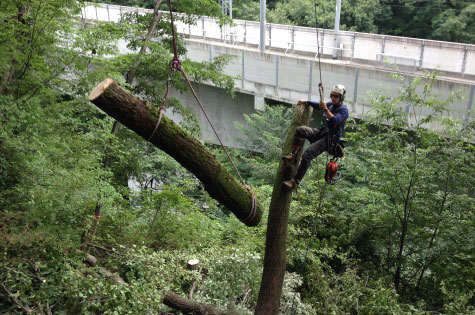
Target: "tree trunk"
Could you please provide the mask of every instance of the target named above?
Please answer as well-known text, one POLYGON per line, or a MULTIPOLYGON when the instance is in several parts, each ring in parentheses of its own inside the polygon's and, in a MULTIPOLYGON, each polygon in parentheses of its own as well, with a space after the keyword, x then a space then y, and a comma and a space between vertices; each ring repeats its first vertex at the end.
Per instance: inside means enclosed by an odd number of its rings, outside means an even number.
POLYGON ((186 314, 191 313, 191 314, 206 315, 239 315, 239 313, 232 311, 223 311, 218 309, 211 305, 192 301, 182 297, 170 291, 164 296, 163 301, 164 304, 170 307, 181 311, 186 314))
MULTIPOLYGON (((204 187, 211 196, 226 207, 248 226, 256 226, 260 221, 263 211, 262 205, 256 201, 253 212, 253 199, 251 194, 218 162, 213 154, 199 141, 186 132, 163 114, 160 124, 150 142, 170 155, 191 172, 203 183, 204 187)), ((111 79, 106 79, 94 88, 89 96, 89 100, 108 114, 147 140, 152 134, 159 116, 159 111, 133 95, 124 89, 111 79)))
MULTIPOLYGON (((282 182, 291 179, 295 175, 298 164, 287 165, 281 160, 276 176, 270 207, 267 228, 266 243, 263 274, 255 314, 278 314, 286 265, 286 244, 288 220, 290 205, 292 196, 292 192, 282 187, 282 182)), ((308 125, 313 111, 312 107, 302 104, 295 107, 293 119, 289 129, 283 150, 283 155, 292 151, 292 144, 295 131, 298 126, 308 125)))
MULTIPOLYGON (((444 210, 448 196, 451 194, 449 187, 450 176, 447 176, 445 183, 444 196, 442 199, 440 207, 438 212, 439 218, 438 222, 431 237, 429 244, 427 248, 429 251, 432 248, 436 237, 439 226, 442 220, 442 214, 444 210)), ((424 276, 424 274, 427 268, 435 261, 435 257, 434 257, 428 261, 430 262, 425 263, 422 269, 419 277, 417 282, 416 289, 418 292, 420 289, 420 285, 424 276)))
POLYGON ((404 216, 401 223, 402 227, 401 235, 399 241, 399 249, 398 254, 396 260, 396 269, 394 277, 394 287, 396 292, 400 293, 401 274, 402 270, 403 259, 403 255, 406 239, 411 211, 411 207, 410 203, 411 199, 411 193, 413 189, 414 185, 415 177, 416 177, 415 170, 413 170, 410 181, 408 185, 407 192, 404 201, 404 216))

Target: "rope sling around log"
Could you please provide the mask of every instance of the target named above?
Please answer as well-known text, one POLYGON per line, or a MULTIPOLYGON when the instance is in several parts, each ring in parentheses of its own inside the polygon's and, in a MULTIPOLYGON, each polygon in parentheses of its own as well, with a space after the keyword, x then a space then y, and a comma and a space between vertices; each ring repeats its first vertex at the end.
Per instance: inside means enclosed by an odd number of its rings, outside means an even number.
MULTIPOLYGON (((240 219, 244 224, 248 224, 249 222, 253 221, 256 213, 256 200, 255 195, 250 186, 246 184, 218 134, 204 108, 188 77, 185 72, 178 57, 174 24, 171 0, 168 0, 170 13, 174 57, 170 62, 170 71, 173 72, 180 71, 182 75, 200 107, 208 122, 217 138, 227 157, 231 163, 244 187, 251 194, 252 202, 251 210, 249 214, 246 218, 240 219)), ((168 94, 170 77, 167 81, 166 89, 162 105, 159 110, 160 114, 154 129, 147 141, 151 140, 159 127, 165 106, 168 94)))

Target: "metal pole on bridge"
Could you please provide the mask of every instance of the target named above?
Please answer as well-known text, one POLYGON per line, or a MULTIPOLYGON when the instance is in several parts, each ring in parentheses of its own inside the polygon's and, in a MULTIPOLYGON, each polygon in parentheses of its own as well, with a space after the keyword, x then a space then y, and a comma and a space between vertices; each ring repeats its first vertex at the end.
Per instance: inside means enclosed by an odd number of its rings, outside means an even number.
POLYGON ((266 0, 260 0, 260 44, 259 49, 260 47, 260 52, 263 53, 265 52, 265 36, 266 32, 265 28, 266 20, 266 0))
POLYGON ((335 20, 334 33, 335 31, 334 38, 334 44, 333 55, 333 59, 337 59, 337 54, 339 46, 339 38, 338 40, 339 32, 340 17, 341 7, 341 0, 336 0, 336 11, 335 20))

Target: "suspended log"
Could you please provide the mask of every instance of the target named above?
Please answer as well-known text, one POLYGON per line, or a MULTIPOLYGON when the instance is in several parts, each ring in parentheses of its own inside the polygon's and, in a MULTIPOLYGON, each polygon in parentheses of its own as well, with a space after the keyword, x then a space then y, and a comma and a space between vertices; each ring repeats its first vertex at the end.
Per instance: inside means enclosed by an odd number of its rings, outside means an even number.
POLYGON ((179 310, 185 313, 185 314, 190 313, 200 315, 239 315, 239 313, 234 311, 223 311, 218 309, 211 305, 197 302, 189 300, 170 291, 163 297, 163 303, 168 306, 174 309, 179 310))
MULTIPOLYGON (((226 207, 248 226, 256 226, 260 222, 263 211, 262 205, 257 200, 253 209, 253 199, 251 193, 217 161, 214 155, 200 142, 163 114, 159 127, 149 141, 156 146, 171 156, 192 173, 201 181, 211 197, 215 199, 226 207)), ((159 115, 159 111, 138 98, 127 91, 112 79, 106 79, 95 87, 89 96, 89 100, 112 117, 144 138, 148 140, 155 128, 159 115)))
MULTIPOLYGON (((288 219, 290 206, 292 195, 292 191, 288 190, 281 185, 283 181, 292 179, 297 171, 297 167, 299 163, 289 165, 281 161, 276 174, 272 197, 269 209, 269 214, 267 227, 266 242, 264 261, 264 266, 259 295, 255 312, 256 315, 271 315, 279 313, 279 309, 286 266, 286 247, 288 219)), ((293 119, 289 128, 282 155, 286 154, 292 151, 293 136, 297 127, 303 125, 308 126, 313 111, 312 107, 301 104, 295 106, 293 119)), ((301 152, 298 157, 298 162, 300 161, 301 152)))

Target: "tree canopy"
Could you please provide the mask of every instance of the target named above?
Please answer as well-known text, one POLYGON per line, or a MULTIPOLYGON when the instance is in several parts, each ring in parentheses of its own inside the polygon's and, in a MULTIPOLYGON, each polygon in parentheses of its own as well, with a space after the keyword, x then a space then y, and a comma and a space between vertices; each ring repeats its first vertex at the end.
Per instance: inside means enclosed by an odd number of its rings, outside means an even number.
MULTIPOLYGON (((351 0, 342 2, 340 22, 340 29, 344 30, 429 39, 467 43, 471 44, 475 43, 474 29, 475 25, 475 4, 465 0, 437 0, 433 1, 421 0, 351 0)), ((318 27, 332 29, 334 25, 335 15, 335 0, 299 0, 295 1, 285 0, 276 1, 267 1, 268 5, 267 18, 269 22, 302 26, 315 27, 316 21, 318 27), (317 8, 317 18, 315 23, 315 4, 317 8)), ((233 18, 259 20, 259 0, 239 0, 234 2, 233 18)))

